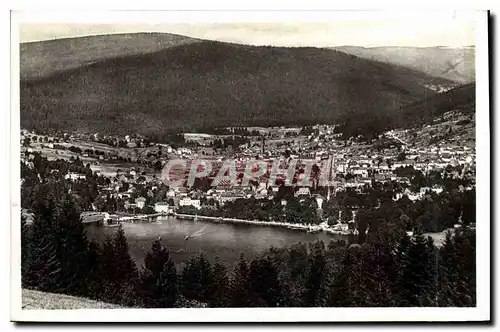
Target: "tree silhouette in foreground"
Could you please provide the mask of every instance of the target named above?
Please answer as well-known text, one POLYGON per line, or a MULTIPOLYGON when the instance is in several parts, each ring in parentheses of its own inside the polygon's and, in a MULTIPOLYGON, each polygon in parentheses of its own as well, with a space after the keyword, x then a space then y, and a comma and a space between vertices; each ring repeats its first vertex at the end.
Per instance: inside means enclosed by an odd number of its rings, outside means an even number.
POLYGON ((241 253, 238 261, 234 269, 231 280, 231 292, 232 290, 230 306, 233 307, 247 307, 249 304, 248 277, 248 271, 249 269, 247 261, 244 257, 243 253, 241 253))
POLYGON ((113 238, 114 256, 114 279, 115 285, 118 290, 117 299, 120 303, 131 305, 135 304, 138 298, 137 293, 138 271, 134 260, 131 258, 129 250, 129 244, 124 232, 122 225, 120 225, 117 230, 113 238))
POLYGON ((278 277, 278 272, 273 263, 271 257, 264 257, 260 258, 256 258, 251 262, 248 274, 248 287, 250 303, 250 306, 263 307, 275 307, 279 306, 283 300, 282 286, 278 277))
POLYGON ((144 306, 152 308, 164 308, 173 307, 177 299, 177 276, 174 263, 167 249, 163 247, 160 238, 153 242, 151 249, 146 255, 144 262, 144 266, 140 274, 140 294, 144 306))
POLYGON ((182 271, 182 293, 186 298, 195 300, 206 303, 210 302, 212 297, 213 283, 213 271, 209 262, 204 254, 201 253, 192 258, 187 262, 182 271))
POLYGON ((222 263, 218 257, 216 257, 216 260, 212 270, 212 275, 213 281, 211 293, 211 300, 208 304, 212 307, 228 307, 230 299, 230 287, 229 278, 226 266, 222 263))

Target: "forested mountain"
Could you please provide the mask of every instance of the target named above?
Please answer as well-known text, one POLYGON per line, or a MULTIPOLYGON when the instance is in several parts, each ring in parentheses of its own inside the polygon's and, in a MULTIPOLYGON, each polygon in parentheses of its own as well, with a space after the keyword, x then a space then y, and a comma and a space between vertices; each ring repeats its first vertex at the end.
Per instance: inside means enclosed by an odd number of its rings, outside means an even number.
POLYGON ((429 96, 415 102, 406 104, 395 110, 386 110, 386 112, 375 113, 367 112, 341 116, 339 130, 346 137, 362 135, 366 138, 375 138, 381 133, 387 130, 404 127, 409 128, 421 125, 436 117, 440 116, 449 111, 460 111, 463 113, 475 113, 475 84, 471 83, 457 87, 451 90, 437 94, 429 96))
POLYGON ((449 111, 460 111, 463 113, 475 113, 475 83, 471 83, 456 88, 449 91, 438 94, 422 100, 418 102, 407 105, 401 108, 398 112, 394 113, 394 126, 404 127, 417 124, 421 124, 435 117, 440 116, 449 111))
POLYGON ((421 71, 432 76, 445 78, 460 83, 470 83, 475 81, 475 51, 474 47, 462 47, 458 48, 442 47, 372 47, 348 46, 334 47, 334 49, 364 58, 407 67, 412 69, 421 71))
POLYGON ((305 124, 334 122, 344 115, 386 113, 435 94, 424 86, 431 84, 451 84, 448 80, 432 77, 414 70, 360 58, 333 50, 306 47, 302 48, 260 47, 209 41, 203 41, 170 47, 153 53, 110 58, 35 79, 21 81, 21 126, 32 129, 97 132, 115 134, 135 132, 146 135, 181 129, 192 130, 200 127, 221 126, 305 124))
POLYGON ((101 61, 105 59, 133 55, 137 55, 150 53, 174 46, 201 41, 193 38, 173 34, 159 33, 136 33, 134 34, 117 34, 57 39, 45 41, 29 42, 20 44, 20 75, 21 79, 37 79, 66 70, 73 69, 86 65, 95 61, 101 61))

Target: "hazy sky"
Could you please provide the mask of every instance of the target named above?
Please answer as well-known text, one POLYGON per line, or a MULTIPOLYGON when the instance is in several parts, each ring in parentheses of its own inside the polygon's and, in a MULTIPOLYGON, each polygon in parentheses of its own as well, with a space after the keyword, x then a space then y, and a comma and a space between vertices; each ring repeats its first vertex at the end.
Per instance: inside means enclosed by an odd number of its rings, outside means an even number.
POLYGON ((201 23, 189 24, 183 23, 146 25, 148 24, 100 24, 78 23, 67 24, 61 23, 21 23, 20 28, 20 41, 22 42, 91 35, 136 32, 167 32, 199 38, 257 45, 294 46, 316 46, 321 47, 347 45, 372 46, 449 46, 454 47, 459 46, 474 45, 475 34, 473 20, 462 20, 446 17, 442 19, 429 19, 420 15, 419 19, 407 20, 371 20, 323 22, 255 23, 201 23))

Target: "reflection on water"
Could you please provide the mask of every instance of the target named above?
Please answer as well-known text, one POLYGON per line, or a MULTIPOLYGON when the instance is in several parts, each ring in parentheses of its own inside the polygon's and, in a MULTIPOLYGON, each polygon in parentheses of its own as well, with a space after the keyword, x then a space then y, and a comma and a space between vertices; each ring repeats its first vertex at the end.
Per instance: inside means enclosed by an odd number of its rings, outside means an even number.
MULTIPOLYGON (((129 241, 132 256, 138 265, 143 265, 143 261, 146 251, 150 249, 152 241, 160 237, 163 243, 169 250, 175 262, 179 264, 199 252, 205 252, 207 256, 212 262, 217 256, 229 266, 233 266, 242 251, 248 259, 263 252, 272 246, 281 247, 301 242, 311 242, 318 239, 322 240, 327 244, 332 240, 347 238, 342 235, 331 235, 320 232, 314 234, 275 227, 269 227, 241 224, 222 224, 203 221, 182 220, 174 217, 160 217, 156 222, 122 223, 123 227, 129 241)), ((103 241, 106 234, 112 234, 116 231, 116 227, 87 226, 87 233, 90 239, 103 241)))

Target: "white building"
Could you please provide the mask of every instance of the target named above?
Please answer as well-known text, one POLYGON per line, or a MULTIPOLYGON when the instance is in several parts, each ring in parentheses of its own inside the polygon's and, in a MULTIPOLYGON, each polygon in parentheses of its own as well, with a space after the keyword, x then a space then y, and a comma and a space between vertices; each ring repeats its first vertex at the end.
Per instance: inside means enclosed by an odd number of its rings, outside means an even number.
POLYGON ((348 224, 338 223, 331 228, 335 231, 347 232, 349 230, 349 226, 348 224))
POLYGON ((355 175, 361 175, 363 177, 368 177, 368 169, 364 168, 356 168, 352 170, 352 173, 355 175))
POLYGON ((318 195, 315 196, 315 197, 318 208, 318 209, 322 209, 322 206, 324 199, 322 196, 318 195))
POLYGON ((135 202, 137 206, 137 207, 141 209, 144 208, 146 200, 144 197, 140 197, 136 199, 135 198, 135 202))
POLYGON ((295 192, 295 197, 304 196, 308 196, 310 195, 310 191, 309 187, 302 187, 298 189, 299 190, 295 192))
POLYGON ((170 213, 172 210, 168 203, 169 202, 157 202, 154 207, 155 211, 155 212, 160 213, 170 213))
POLYGON ((84 174, 82 174, 70 172, 71 173, 69 173, 65 175, 65 179, 77 180, 78 179, 85 179, 86 177, 86 175, 84 174))
POLYGON ((183 197, 179 202, 179 206, 192 206, 198 209, 201 209, 201 201, 198 199, 192 199, 189 197, 183 197))

